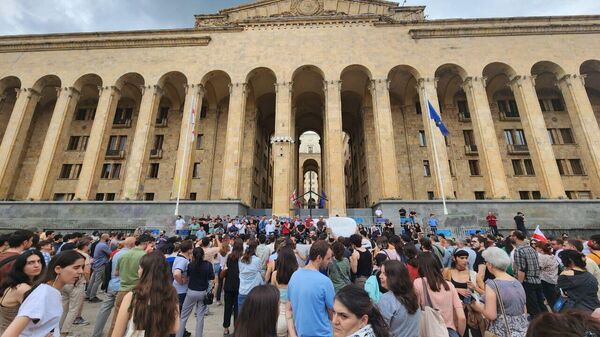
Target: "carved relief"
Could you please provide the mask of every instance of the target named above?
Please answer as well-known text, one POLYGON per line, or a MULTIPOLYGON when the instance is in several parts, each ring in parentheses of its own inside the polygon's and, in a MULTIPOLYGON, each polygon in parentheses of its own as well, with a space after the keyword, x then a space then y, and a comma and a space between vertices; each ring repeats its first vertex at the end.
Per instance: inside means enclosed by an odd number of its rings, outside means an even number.
POLYGON ((292 4, 292 11, 296 14, 302 16, 313 16, 319 14, 323 9, 323 0, 294 0, 292 4))

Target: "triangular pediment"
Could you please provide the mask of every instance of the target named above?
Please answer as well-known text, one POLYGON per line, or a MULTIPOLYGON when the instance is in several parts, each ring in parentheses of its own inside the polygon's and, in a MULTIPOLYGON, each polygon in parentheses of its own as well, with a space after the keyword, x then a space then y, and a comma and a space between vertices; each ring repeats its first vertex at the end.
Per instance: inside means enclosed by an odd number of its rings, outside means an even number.
POLYGON ((217 14, 196 15, 196 27, 217 26, 224 26, 270 19, 301 18, 308 20, 315 18, 344 16, 357 17, 363 16, 380 17, 393 21, 419 21, 424 19, 424 6, 401 6, 395 2, 379 0, 261 0, 221 10, 217 14))

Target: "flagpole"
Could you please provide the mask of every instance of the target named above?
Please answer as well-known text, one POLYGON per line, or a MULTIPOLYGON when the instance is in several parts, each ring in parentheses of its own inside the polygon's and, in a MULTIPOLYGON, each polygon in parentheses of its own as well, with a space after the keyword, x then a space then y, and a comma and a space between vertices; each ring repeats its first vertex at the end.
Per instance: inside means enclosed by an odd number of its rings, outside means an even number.
POLYGON ((183 164, 182 162, 179 178, 177 196, 176 201, 176 205, 174 213, 175 216, 179 215, 179 211, 180 195, 182 184, 182 179, 187 160, 186 160, 190 142, 189 139, 190 132, 194 132, 195 120, 195 116, 193 116, 194 107, 195 103, 195 95, 193 95, 191 104, 190 117, 191 121, 190 122, 190 129, 186 133, 185 140, 184 153, 183 164))
MULTIPOLYGON (((440 169, 439 160, 438 156, 436 143, 434 139, 435 135, 434 133, 435 131, 433 125, 433 121, 429 109, 429 101, 427 95, 426 90, 424 90, 424 95, 426 103, 427 111, 429 115, 429 123, 430 127, 431 141, 434 157, 434 161, 436 169, 436 174, 439 186, 442 199, 443 209, 444 215, 448 215, 448 211, 446 203, 446 199, 444 190, 443 179, 440 169)), ((440 113, 440 119, 441 117, 441 111, 440 113)))

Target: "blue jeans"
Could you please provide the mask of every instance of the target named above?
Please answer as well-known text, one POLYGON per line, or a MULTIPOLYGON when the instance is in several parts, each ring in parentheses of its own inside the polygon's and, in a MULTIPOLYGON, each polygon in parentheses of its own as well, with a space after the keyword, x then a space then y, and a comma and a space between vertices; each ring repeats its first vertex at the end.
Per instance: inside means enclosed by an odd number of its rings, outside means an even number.
POLYGON ((237 306, 238 314, 241 311, 242 307, 243 304, 247 296, 247 295, 238 294, 237 298, 238 308, 237 306))
POLYGON ((99 310, 93 332, 92 337, 102 337, 104 328, 114 306, 117 293, 118 292, 109 290, 105 293, 107 294, 107 299, 103 301, 100 309, 99 310))

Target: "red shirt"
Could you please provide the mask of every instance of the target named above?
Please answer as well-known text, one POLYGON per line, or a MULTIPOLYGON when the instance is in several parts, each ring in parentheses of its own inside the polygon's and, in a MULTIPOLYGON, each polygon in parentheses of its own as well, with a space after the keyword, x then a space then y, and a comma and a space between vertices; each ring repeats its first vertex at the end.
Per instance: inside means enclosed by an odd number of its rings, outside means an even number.
POLYGON ((493 215, 488 215, 486 218, 487 222, 489 226, 496 226, 497 222, 497 220, 496 216, 492 214, 493 215))
POLYGON ((407 263, 406 265, 411 281, 414 282, 414 280, 420 277, 418 272, 418 268, 411 265, 407 263))

